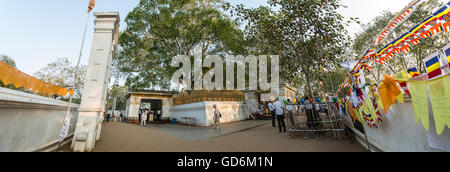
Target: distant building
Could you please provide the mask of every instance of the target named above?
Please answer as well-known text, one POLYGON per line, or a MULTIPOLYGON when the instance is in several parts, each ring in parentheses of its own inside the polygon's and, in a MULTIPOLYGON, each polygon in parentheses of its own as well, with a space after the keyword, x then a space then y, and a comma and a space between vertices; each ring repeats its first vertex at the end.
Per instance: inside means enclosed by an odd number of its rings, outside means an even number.
MULTIPOLYGON (((130 122, 138 122, 140 119, 140 112, 143 110, 150 110, 154 119, 148 119, 151 121, 156 120, 176 118, 179 123, 188 123, 199 126, 208 126, 213 125, 213 109, 212 107, 215 103, 219 108, 223 115, 221 122, 225 123, 246 120, 250 118, 249 110, 248 109, 252 107, 259 108, 259 103, 267 101, 273 101, 275 97, 264 100, 261 96, 267 92, 251 91, 188 91, 181 94, 169 91, 161 91, 141 90, 139 91, 129 91, 127 95, 127 100, 126 111, 124 115, 130 122), (155 117, 159 114, 159 118, 155 117)), ((296 90, 285 83, 280 86, 280 91, 277 97, 283 101, 289 99, 293 100, 296 96, 296 90)))
POLYGON ((129 91, 126 98, 127 98, 126 110, 125 117, 130 121, 139 121, 139 114, 141 109, 148 109, 155 113, 160 112, 161 118, 170 118, 170 110, 173 99, 172 98, 175 92, 163 91, 158 91, 143 90, 139 91, 129 91))

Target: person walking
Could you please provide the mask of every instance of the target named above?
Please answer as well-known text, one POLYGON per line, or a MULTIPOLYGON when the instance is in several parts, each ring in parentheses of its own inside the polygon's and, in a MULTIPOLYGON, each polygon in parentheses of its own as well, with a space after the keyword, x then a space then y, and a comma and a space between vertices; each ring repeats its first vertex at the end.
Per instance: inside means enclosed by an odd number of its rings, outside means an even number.
POLYGON ((271 100, 268 105, 269 110, 272 117, 272 126, 275 128, 276 127, 275 122, 276 117, 275 113, 275 109, 271 100))
POLYGON ((142 113, 141 118, 141 126, 146 126, 147 117, 148 113, 147 115, 148 111, 146 110, 145 109, 142 113))
POLYGON ((282 128, 283 126, 284 132, 286 132, 286 128, 284 120, 283 106, 281 102, 280 102, 278 98, 277 98, 274 104, 275 110, 276 116, 277 114, 277 118, 279 129, 280 134, 282 132, 282 128))
POLYGON ((214 110, 214 128, 216 129, 220 129, 220 118, 222 117, 221 113, 218 108, 217 105, 214 104, 213 106, 214 110))

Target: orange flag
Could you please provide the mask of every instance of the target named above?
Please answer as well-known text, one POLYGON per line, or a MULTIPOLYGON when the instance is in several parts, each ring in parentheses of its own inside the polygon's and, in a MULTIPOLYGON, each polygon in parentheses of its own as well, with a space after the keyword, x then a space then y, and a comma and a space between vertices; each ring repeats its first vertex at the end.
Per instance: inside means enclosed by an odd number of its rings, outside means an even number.
POLYGON ((95 0, 90 0, 88 8, 88 12, 91 12, 92 10, 95 6, 95 0))
POLYGON ((391 106, 391 105, 395 104, 397 98, 399 94, 401 94, 400 88, 399 88, 395 82, 394 78, 388 77, 390 76, 385 75, 385 78, 382 84, 379 88, 378 91, 382 102, 383 108, 385 111, 386 114, 391 106))

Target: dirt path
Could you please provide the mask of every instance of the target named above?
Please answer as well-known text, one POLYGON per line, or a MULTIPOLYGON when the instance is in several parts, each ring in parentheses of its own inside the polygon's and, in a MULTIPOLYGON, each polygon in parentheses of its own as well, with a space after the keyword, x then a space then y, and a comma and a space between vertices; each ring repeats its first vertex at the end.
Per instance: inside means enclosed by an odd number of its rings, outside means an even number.
MULTIPOLYGON (((280 134, 277 129, 272 128, 269 123, 265 125, 236 133, 210 139, 192 142, 181 139, 158 131, 154 129, 142 127, 137 125, 121 123, 103 123, 102 139, 96 143, 94 152, 358 152, 367 151, 358 143, 351 144, 349 140, 337 140, 325 138, 304 139, 303 137, 295 138, 290 138, 284 133, 280 134)), ((68 147, 64 148, 67 152, 68 147)))

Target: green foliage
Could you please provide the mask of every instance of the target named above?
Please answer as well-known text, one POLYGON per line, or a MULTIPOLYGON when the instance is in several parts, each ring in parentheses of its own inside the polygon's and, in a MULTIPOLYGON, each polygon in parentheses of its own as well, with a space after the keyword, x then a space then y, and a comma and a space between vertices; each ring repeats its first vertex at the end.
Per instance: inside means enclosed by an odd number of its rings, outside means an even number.
POLYGON ((171 58, 177 55, 186 55, 192 57, 196 48, 201 50, 202 55, 222 53, 234 53, 238 54, 243 52, 242 41, 243 43, 243 33, 238 28, 238 26, 224 11, 228 10, 229 5, 219 0, 166 0, 162 1, 154 0, 141 0, 137 7, 129 13, 125 20, 127 27, 120 37, 120 44, 121 48, 115 64, 126 77, 126 85, 133 89, 169 89, 171 76, 177 70, 170 67, 171 58))
POLYGON ((116 104, 116 110, 125 110, 126 108, 127 99, 126 98, 128 91, 128 87, 119 87, 113 86, 109 91, 107 97, 107 108, 110 110, 114 109, 113 108, 113 104, 115 97, 117 97, 116 104))
POLYGON ((257 54, 281 54, 281 76, 283 81, 297 85, 302 85, 306 83, 306 87, 309 92, 309 97, 314 97, 311 83, 318 83, 312 81, 315 74, 319 74, 321 67, 331 70, 337 70, 337 64, 344 61, 344 47, 349 45, 349 38, 343 24, 343 17, 335 11, 342 6, 338 1, 329 2, 330 6, 325 1, 301 0, 269 0, 270 7, 261 7, 254 9, 246 9, 239 5, 236 9, 244 21, 248 21, 246 28, 246 37, 247 41, 253 42, 249 48, 249 52, 257 54), (273 11, 271 7, 279 7, 279 11, 273 11), (304 74, 307 78, 302 78, 304 74))
MULTIPOLYGON (((72 63, 66 58, 59 58, 42 68, 33 75, 35 77, 45 82, 59 86, 64 88, 68 88, 72 89, 75 85, 76 87, 73 98, 77 99, 81 99, 84 81, 86 76, 87 67, 81 64, 78 71, 77 78, 75 78, 76 65, 72 65, 72 63)), ((76 100, 75 103, 79 102, 79 100, 76 100)), ((64 99, 65 100, 68 98, 64 99)))

